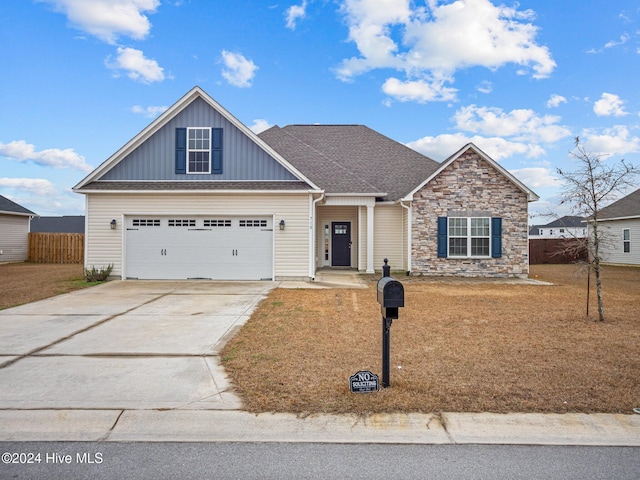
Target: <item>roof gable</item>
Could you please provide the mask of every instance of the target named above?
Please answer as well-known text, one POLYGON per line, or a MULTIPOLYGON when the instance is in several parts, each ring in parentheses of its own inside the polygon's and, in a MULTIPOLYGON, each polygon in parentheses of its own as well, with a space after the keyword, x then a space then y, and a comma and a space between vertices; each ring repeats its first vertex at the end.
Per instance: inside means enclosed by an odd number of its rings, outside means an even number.
POLYGON ((537 201, 539 198, 534 192, 527 187, 514 176, 476 146, 472 143, 468 143, 457 152, 441 163, 437 169, 430 176, 403 198, 403 200, 411 200, 414 195, 450 165, 468 151, 471 150, 478 155, 492 167, 505 177, 509 181, 520 190, 526 194, 529 202, 537 201))
POLYGON ((435 170, 438 166, 437 162, 363 125, 290 125, 282 128, 274 127, 261 133, 260 137, 328 193, 351 194, 369 194, 395 201, 399 199, 435 170))
POLYGON ((608 206, 600 210, 598 214, 598 220, 602 220, 640 217, 640 188, 608 206))
POLYGON ((96 182, 107 181, 116 182, 129 181, 133 184, 142 181, 162 182, 173 181, 205 182, 218 181, 222 182, 253 181, 303 181, 311 188, 317 188, 312 183, 249 129, 197 86, 195 87, 74 187, 75 191, 81 191, 90 184, 95 187, 96 182), (188 127, 210 127, 223 129, 223 146, 224 156, 222 174, 175 174, 175 129, 188 127))
POLYGON ((1 195, 0 196, 0 213, 5 214, 23 216, 33 216, 37 214, 1 195))

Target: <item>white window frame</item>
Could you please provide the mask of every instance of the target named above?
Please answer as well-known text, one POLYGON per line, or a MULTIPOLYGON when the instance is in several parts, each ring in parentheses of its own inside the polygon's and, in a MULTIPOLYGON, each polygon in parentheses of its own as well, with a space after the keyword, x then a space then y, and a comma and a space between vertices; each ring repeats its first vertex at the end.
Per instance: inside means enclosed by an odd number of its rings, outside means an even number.
MULTIPOLYGON (((447 256, 453 258, 491 258, 491 243, 492 239, 491 222, 491 217, 449 217, 447 224, 447 256), (472 255, 472 247, 473 239, 487 239, 487 255, 472 255), (477 229, 477 226, 472 228, 473 220, 483 220, 487 222, 488 231, 488 235, 476 235, 472 234, 474 229, 477 229), (460 254, 452 253, 451 244, 452 239, 466 239, 465 254, 460 254), (451 230, 452 220, 466 220, 462 233, 457 235, 453 234, 451 230)), ((460 222, 452 222, 455 223, 462 223, 460 222)))
POLYGON ((624 228, 622 231, 623 247, 622 251, 624 252, 622 253, 631 253, 631 229, 629 228, 624 228))
POLYGON ((212 165, 211 151, 212 135, 211 127, 187 127, 186 152, 186 174, 210 174, 212 165), (190 168, 191 164, 190 159, 191 153, 207 153, 208 158, 207 171, 192 171, 190 168), (191 133, 197 131, 208 131, 207 149, 203 147, 206 145, 197 145, 198 140, 205 142, 205 139, 191 138, 191 133), (197 143, 192 145, 192 140, 197 143))

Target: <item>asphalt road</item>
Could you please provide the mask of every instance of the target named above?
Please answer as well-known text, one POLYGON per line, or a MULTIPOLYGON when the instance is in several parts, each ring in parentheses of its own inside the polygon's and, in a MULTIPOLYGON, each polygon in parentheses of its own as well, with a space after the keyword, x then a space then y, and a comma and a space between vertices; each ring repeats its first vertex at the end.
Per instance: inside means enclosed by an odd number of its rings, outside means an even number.
POLYGON ((564 479, 640 479, 640 447, 511 446, 469 445, 399 445, 353 444, 267 443, 137 443, 55 442, 0 442, 0 479, 131 479, 277 479, 428 479, 564 479))

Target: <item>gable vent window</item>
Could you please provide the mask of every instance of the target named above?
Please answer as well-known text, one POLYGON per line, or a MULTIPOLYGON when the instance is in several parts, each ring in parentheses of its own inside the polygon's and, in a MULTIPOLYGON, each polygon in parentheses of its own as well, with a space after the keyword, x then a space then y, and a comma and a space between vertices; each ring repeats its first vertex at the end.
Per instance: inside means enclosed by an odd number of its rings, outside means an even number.
POLYGON ((209 220, 208 219, 204 220, 204 227, 231 227, 231 220, 225 219, 226 220, 218 219, 213 219, 209 220))
POLYGON ((131 224, 135 227, 159 227, 160 225, 160 219, 133 219, 131 224))
POLYGON ((267 227, 267 221, 265 220, 240 220, 239 223, 239 227, 260 227, 264 228, 267 227))
POLYGON ((168 226, 171 227, 195 227, 196 225, 196 220, 194 219, 169 219, 168 222, 168 226))

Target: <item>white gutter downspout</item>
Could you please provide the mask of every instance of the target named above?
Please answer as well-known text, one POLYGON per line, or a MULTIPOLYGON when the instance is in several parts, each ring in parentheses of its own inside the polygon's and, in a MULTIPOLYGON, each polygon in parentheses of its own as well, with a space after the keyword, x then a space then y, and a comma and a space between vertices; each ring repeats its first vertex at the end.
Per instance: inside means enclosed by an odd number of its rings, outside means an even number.
POLYGON ((411 259, 412 261, 412 218, 411 203, 409 200, 409 205, 405 205, 401 200, 400 204, 402 207, 407 209, 407 273, 410 273, 412 268, 411 259))
POLYGON ((315 279, 316 263, 315 251, 316 227, 316 204, 325 198, 325 194, 322 190, 320 197, 310 202, 310 223, 309 260, 309 277, 312 281, 315 279))

